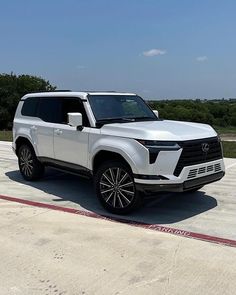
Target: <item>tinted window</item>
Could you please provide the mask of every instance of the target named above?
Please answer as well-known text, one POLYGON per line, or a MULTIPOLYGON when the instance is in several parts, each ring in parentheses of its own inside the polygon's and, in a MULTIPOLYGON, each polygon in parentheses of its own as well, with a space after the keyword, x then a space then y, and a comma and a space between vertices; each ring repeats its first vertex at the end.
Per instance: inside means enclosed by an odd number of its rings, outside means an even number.
POLYGON ((37 108, 39 100, 39 98, 33 97, 29 98, 27 98, 24 102, 21 112, 22 115, 25 116, 29 116, 34 117, 36 116, 37 108))
POLYGON ((55 123, 59 123, 60 121, 61 108, 60 107, 60 100, 56 98, 41 98, 39 104, 38 113, 38 117, 42 119, 43 121, 48 122, 55 123))
POLYGON ((83 126, 90 126, 88 118, 83 105, 80 99, 74 98, 64 98, 62 101, 62 108, 61 123, 66 124, 68 123, 68 113, 81 113, 83 118, 83 126))

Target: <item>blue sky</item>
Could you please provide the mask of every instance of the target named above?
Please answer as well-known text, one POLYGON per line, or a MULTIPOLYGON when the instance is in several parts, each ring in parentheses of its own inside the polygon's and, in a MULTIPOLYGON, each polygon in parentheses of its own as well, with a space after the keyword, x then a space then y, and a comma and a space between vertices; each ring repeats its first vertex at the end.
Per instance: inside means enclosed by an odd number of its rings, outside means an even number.
POLYGON ((209 98, 236 97, 236 40, 235 36, 236 26, 236 1, 232 0, 91 0, 37 0, 10 0, 6 1, 0 0, 0 30, 1 34, 0 53, 0 72, 10 73, 12 71, 18 74, 24 73, 42 76, 62 89, 83 90, 106 90, 129 91, 138 93, 145 98, 209 98))

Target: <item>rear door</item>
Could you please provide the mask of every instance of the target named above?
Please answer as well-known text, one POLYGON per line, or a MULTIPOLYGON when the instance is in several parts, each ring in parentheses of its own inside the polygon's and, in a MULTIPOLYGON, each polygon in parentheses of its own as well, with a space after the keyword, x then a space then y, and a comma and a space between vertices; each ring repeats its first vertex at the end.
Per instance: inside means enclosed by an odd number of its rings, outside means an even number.
POLYGON ((32 132, 36 135, 34 136, 38 150, 38 156, 43 157, 50 158, 54 158, 53 142, 54 130, 54 124, 59 121, 60 113, 60 100, 55 97, 42 97, 39 101, 38 109, 37 114, 37 120, 36 124, 32 128, 32 132))
POLYGON ((78 98, 67 97, 61 99, 61 115, 60 124, 54 124, 54 155, 55 159, 69 163, 75 164, 83 167, 87 167, 88 155, 88 136, 90 129, 88 118, 81 100, 78 98), (74 127, 68 126, 68 118, 67 114, 70 112, 77 112, 82 113, 83 119, 83 130, 78 130, 74 127))

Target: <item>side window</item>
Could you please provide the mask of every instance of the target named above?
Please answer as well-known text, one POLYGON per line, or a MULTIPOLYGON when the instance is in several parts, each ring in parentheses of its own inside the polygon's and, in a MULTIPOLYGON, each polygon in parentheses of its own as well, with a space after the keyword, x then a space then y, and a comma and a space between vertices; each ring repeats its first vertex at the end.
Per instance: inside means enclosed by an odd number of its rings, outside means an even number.
POLYGON ((25 116, 36 117, 38 102, 39 102, 39 98, 34 97, 30 97, 28 98, 24 101, 24 102, 21 112, 22 115, 25 116))
POLYGON ((60 121, 60 112, 61 114, 60 105, 60 100, 57 98, 41 98, 39 104, 38 110, 37 117, 41 118, 44 122, 59 123, 60 121))
POLYGON ((83 118, 83 126, 88 127, 90 127, 89 121, 83 105, 80 99, 78 98, 63 98, 62 101, 62 106, 61 119, 61 123, 63 124, 67 124, 68 122, 68 116, 67 114, 71 112, 71 113, 75 112, 74 113, 78 112, 82 114, 83 118))

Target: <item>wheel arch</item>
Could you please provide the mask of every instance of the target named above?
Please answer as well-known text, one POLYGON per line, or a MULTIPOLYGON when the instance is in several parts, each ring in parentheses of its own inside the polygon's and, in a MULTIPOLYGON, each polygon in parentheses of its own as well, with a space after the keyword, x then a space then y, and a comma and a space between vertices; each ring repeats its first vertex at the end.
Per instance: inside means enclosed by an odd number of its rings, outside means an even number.
POLYGON ((29 138, 23 136, 19 136, 16 140, 15 143, 16 155, 18 155, 18 153, 19 149, 22 144, 27 144, 32 147, 32 148, 34 151, 35 153, 35 150, 32 143, 31 142, 29 138))
POLYGON ((104 149, 99 151, 93 156, 91 165, 92 165, 93 174, 94 172, 95 174, 98 168, 101 164, 110 160, 113 161, 118 161, 127 165, 132 172, 135 172, 133 168, 134 166, 132 162, 126 158, 120 153, 116 151, 112 151, 104 149))

